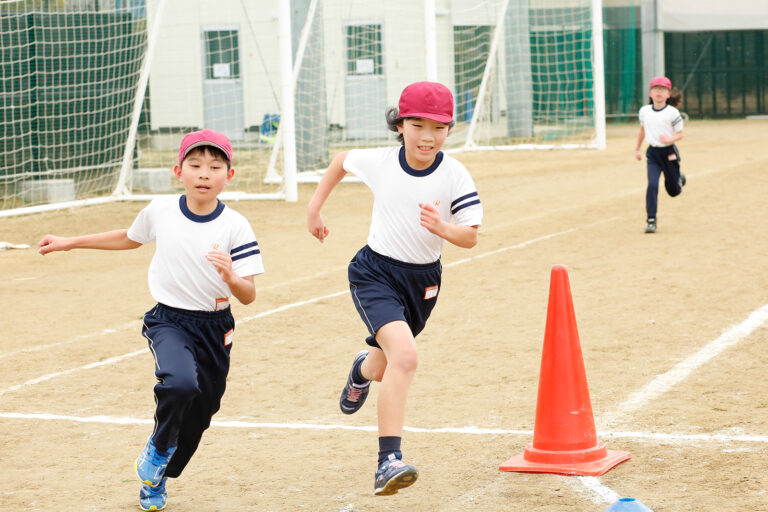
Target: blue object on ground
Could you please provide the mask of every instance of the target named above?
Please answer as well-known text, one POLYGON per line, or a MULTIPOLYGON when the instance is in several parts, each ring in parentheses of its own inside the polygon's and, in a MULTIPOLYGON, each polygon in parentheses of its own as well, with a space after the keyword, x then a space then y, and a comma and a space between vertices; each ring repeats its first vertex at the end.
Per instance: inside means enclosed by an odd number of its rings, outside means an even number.
POLYGON ((621 498, 603 511, 606 512, 654 512, 641 502, 633 498, 621 498))

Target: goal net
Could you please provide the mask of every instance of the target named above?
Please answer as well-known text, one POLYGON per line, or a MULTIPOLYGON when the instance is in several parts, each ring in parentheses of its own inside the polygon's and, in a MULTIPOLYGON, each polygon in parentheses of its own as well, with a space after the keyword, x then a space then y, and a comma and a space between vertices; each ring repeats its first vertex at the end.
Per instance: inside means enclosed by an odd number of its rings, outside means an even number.
POLYGON ((456 124, 445 145, 447 151, 604 146, 602 42, 600 0, 390 0, 384 3, 355 0, 11 0, 0 3, 0 195, 0 216, 38 204, 44 209, 58 205, 125 199, 145 200, 154 195, 181 191, 171 173, 179 143, 185 132, 206 127, 226 133, 233 142, 235 177, 227 188, 224 199, 295 199, 296 182, 316 181, 335 153, 350 148, 397 144, 393 133, 387 130, 384 114, 408 83, 425 79, 443 82, 454 92, 456 124))

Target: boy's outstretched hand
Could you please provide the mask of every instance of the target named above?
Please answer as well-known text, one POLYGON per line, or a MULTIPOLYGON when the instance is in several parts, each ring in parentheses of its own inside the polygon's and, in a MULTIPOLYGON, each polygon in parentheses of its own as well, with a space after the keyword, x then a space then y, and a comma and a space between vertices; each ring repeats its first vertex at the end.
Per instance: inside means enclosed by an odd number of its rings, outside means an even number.
POLYGON ((307 221, 308 227, 308 231, 314 236, 321 242, 328 236, 329 230, 325 224, 323 219, 319 212, 315 214, 308 214, 307 221))
POLYGON ((72 247, 67 242, 69 239, 48 234, 41 239, 38 243, 38 252, 42 255, 57 251, 69 251, 72 247))

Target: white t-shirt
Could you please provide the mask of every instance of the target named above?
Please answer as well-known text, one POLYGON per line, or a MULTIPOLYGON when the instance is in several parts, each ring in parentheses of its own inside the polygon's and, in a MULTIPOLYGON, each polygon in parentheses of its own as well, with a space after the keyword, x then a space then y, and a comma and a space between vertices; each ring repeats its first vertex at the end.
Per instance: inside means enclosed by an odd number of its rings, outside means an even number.
POLYGON ((373 192, 374 200, 370 229, 367 243, 375 252, 404 262, 423 264, 439 260, 445 240, 421 226, 419 202, 436 204, 443 220, 449 222, 453 220, 457 225, 478 226, 482 223, 483 211, 475 185, 467 169, 457 159, 440 152, 432 166, 424 170, 414 170, 406 163, 404 146, 396 147, 351 150, 343 162, 344 169, 358 176, 373 192))
POLYGON ((678 110, 674 107, 670 105, 665 105, 662 109, 656 110, 652 104, 647 104, 640 108, 639 113, 639 120, 645 131, 645 139, 648 144, 655 147, 666 147, 672 145, 663 143, 659 140, 661 135, 665 135, 671 137, 676 133, 683 130, 683 119, 678 110))
POLYGON ((207 216, 198 216, 187 208, 185 196, 154 198, 137 216, 127 233, 128 238, 142 244, 156 241, 156 250, 149 267, 148 279, 151 295, 157 302, 180 309, 202 311, 213 311, 226 308, 231 292, 227 284, 223 282, 213 264, 205 258, 207 253, 213 249, 231 253, 233 272, 242 277, 263 273, 264 269, 259 247, 251 226, 245 217, 220 202, 216 210, 207 216))

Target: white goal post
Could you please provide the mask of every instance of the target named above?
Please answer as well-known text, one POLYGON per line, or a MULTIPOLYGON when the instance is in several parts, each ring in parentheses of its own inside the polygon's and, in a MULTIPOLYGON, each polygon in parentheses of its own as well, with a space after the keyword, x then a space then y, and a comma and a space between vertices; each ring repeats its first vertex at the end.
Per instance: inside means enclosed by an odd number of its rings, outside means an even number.
POLYGON ((297 200, 298 183, 316 181, 335 153, 345 149, 397 144, 385 124, 384 111, 395 104, 404 85, 418 80, 440 80, 454 92, 456 124, 446 143, 446 151, 605 147, 605 118, 602 49, 602 11, 601 0, 390 0, 383 2, 352 0, 66 0, 55 2, 11 0, 0 3, 0 166, 0 216, 117 200, 143 200, 180 190, 171 173, 179 141, 186 131, 207 127, 226 133, 233 142, 235 177, 225 191, 224 200, 257 199, 297 200))

